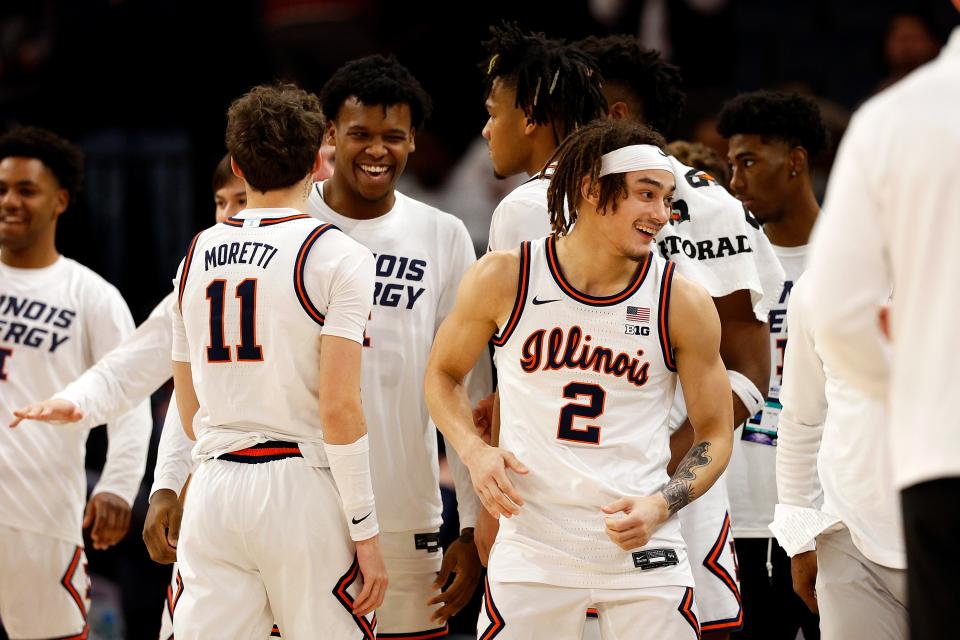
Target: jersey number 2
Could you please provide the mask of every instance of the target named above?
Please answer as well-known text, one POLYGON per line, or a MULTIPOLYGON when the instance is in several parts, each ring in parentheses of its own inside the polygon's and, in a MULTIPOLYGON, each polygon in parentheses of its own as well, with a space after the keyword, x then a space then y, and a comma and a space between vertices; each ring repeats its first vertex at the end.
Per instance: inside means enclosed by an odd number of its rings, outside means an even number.
MULTIPOLYGON (((240 327, 241 343, 236 346, 237 362, 258 362, 263 360, 262 347, 256 343, 256 329, 255 331, 257 279, 247 278, 237 285, 235 297, 240 299, 240 327)), ((224 312, 226 292, 226 280, 218 279, 211 282, 206 289, 206 296, 210 303, 210 344, 206 349, 208 362, 215 363, 232 362, 231 348, 225 344, 224 331, 224 312)))
POLYGON ((599 444, 601 427, 594 425, 589 425, 585 428, 575 429, 573 425, 574 418, 578 417, 590 419, 595 419, 603 414, 606 394, 603 388, 594 384, 573 382, 566 385, 563 390, 563 398, 576 399, 585 395, 588 399, 588 404, 569 403, 563 406, 560 414, 557 438, 566 441, 588 444, 599 444))

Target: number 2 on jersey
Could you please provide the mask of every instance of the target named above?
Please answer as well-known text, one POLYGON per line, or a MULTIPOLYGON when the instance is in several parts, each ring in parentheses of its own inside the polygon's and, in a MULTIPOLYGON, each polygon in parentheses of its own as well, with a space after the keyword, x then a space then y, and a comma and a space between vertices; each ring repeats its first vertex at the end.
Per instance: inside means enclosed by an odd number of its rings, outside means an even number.
MULTIPOLYGON (((236 346, 237 362, 259 362, 263 360, 262 346, 256 344, 256 306, 257 278, 247 278, 237 285, 235 297, 240 300, 240 327, 241 343, 236 346)), ((224 331, 224 317, 226 298, 226 280, 216 279, 209 284, 206 290, 206 296, 210 303, 210 344, 206 349, 208 362, 215 363, 232 362, 231 348, 225 344, 224 331)))
POLYGON ((606 394, 603 388, 594 384, 573 382, 566 385, 563 390, 563 398, 577 399, 581 396, 586 396, 590 399, 588 404, 569 403, 563 406, 560 414, 557 438, 566 441, 588 444, 599 444, 601 427, 596 425, 589 425, 585 428, 577 429, 573 427, 574 418, 578 417, 590 419, 596 418, 603 414, 606 394))

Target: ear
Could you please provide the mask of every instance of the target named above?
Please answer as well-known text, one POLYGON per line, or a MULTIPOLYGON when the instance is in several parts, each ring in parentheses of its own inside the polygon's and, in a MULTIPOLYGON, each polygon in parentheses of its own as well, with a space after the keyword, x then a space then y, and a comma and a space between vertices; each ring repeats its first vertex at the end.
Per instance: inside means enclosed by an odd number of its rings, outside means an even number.
POLYGON ((538 129, 539 125, 535 123, 531 116, 525 116, 524 135, 529 136, 533 135, 538 129))
POLYGON ((57 218, 66 211, 70 201, 70 196, 68 190, 60 188, 57 192, 54 214, 57 218))
POLYGON ((320 171, 324 164, 321 148, 318 147, 317 151, 316 151, 313 164, 310 173, 311 177, 315 175, 320 171))
POLYGON ((232 171, 235 176, 246 182, 243 173, 237 164, 234 158, 231 156, 230 162, 232 171))
POLYGON ((580 186, 580 197, 594 206, 597 207, 599 203, 599 184, 591 181, 590 176, 584 176, 581 181, 580 186))
POLYGON ((410 133, 410 146, 409 153, 413 153, 416 148, 415 140, 416 132, 416 128, 411 128, 410 133))
POLYGON ((807 151, 801 147, 795 147, 791 149, 789 156, 789 169, 792 175, 800 175, 807 172, 809 169, 809 161, 807 151))
POLYGON ((630 114, 628 105, 623 101, 616 101, 609 106, 608 117, 613 120, 627 120, 630 114))
POLYGON ((331 146, 336 146, 335 142, 336 136, 336 130, 334 122, 328 122, 324 137, 325 143, 331 146))

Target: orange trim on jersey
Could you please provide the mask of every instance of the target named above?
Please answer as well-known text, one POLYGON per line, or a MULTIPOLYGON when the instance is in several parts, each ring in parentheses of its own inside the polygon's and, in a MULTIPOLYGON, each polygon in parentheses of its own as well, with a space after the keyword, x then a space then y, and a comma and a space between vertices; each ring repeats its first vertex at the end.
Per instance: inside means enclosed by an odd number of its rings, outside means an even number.
MULTIPOLYGON (((304 214, 297 214, 278 218, 248 218, 258 220, 259 222, 257 226, 260 227, 269 226, 285 222, 294 220, 311 218, 311 216, 304 214)), ((234 227, 242 227, 247 219, 240 219, 235 217, 231 217, 223 221, 223 224, 234 227)))
POLYGON ((644 281, 653 261, 652 252, 648 253, 644 261, 638 268, 634 275, 633 279, 624 290, 611 296, 592 296, 579 291, 569 283, 562 272, 556 252, 556 239, 553 235, 547 238, 545 246, 547 260, 550 272, 558 286, 570 297, 580 303, 592 306, 610 306, 622 302, 637 292, 644 281))
POLYGON ((590 607, 586 611, 586 615, 589 617, 599 617, 599 611, 595 608, 590 607))
POLYGON ((694 630, 697 638, 699 640, 701 636, 701 629, 696 615, 693 610, 694 596, 694 589, 687 586, 677 610, 694 630))
POLYGON ((51 639, 52 640, 87 640, 89 633, 89 626, 86 622, 87 618, 87 612, 81 596, 72 583, 73 578, 79 566, 80 560, 83 554, 83 548, 78 546, 75 550, 70 562, 64 574, 61 579, 61 584, 67 591, 80 611, 84 625, 83 629, 80 633, 51 639))
POLYGON ((719 557, 728 542, 731 525, 729 513, 725 513, 725 517, 717 539, 702 563, 711 573, 718 577, 733 594, 738 604, 738 612, 735 617, 726 619, 701 623, 701 631, 726 630, 737 630, 743 626, 743 612, 741 595, 735 581, 726 569, 719 562, 719 557))
POLYGON ((281 634, 277 625, 273 625, 271 632, 270 637, 282 637, 281 634))
POLYGON ((377 639, 392 639, 419 640, 430 640, 432 639, 446 637, 449 632, 449 628, 445 625, 444 627, 426 631, 403 633, 389 633, 377 632, 377 639))
POLYGON ((524 309, 529 288, 530 270, 530 241, 521 243, 520 252, 520 266, 518 278, 518 290, 514 305, 502 332, 491 339, 494 345, 500 347, 504 346, 516 327, 524 309))
POLYGON ((83 630, 79 634, 67 636, 63 636, 55 638, 49 640, 88 640, 89 634, 89 625, 85 624, 83 630))
POLYGON ((506 626, 502 616, 494 604, 490 590, 489 581, 485 576, 484 607, 490 622, 490 623, 477 639, 480 640, 491 640, 497 636, 506 626))
POLYGON ((304 283, 304 272, 306 259, 312 247, 320 236, 332 229, 337 228, 330 224, 322 224, 310 232, 301 247, 296 258, 293 277, 294 281, 294 290, 301 305, 309 317, 323 327, 325 316, 315 306, 308 296, 304 283))
POLYGON ((246 449, 230 452, 230 455, 235 455, 253 457, 263 457, 281 455, 297 455, 301 454, 299 448, 295 447, 288 448, 274 448, 252 449, 246 449))
POLYGON ((184 261, 184 265, 180 276, 180 280, 178 290, 178 308, 182 311, 182 300, 185 289, 187 278, 197 242, 202 232, 200 232, 193 237, 184 261))
POLYGON ((665 265, 661 285, 658 315, 658 324, 661 350, 664 362, 667 368, 671 371, 676 372, 677 370, 673 350, 669 336, 669 302, 672 285, 672 281, 675 269, 675 263, 671 261, 667 261, 665 265))

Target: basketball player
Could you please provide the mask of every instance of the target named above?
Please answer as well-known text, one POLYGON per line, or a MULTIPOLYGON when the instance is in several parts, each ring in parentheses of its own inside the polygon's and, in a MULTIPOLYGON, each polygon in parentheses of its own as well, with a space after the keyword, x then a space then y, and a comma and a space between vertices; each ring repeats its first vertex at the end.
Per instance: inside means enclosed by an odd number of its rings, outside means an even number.
POLYGON ((318 99, 292 85, 256 87, 230 105, 226 138, 234 170, 247 186, 248 209, 195 237, 177 277, 179 304, 173 315, 173 366, 177 404, 186 433, 197 440, 194 456, 202 461, 193 477, 176 552, 184 587, 173 624, 177 638, 264 638, 276 620, 288 638, 315 638, 319 628, 332 638, 373 638, 376 622, 366 617, 381 603, 387 580, 377 537, 378 527, 367 455, 368 446, 360 400, 360 351, 374 285, 371 253, 332 227, 303 215, 324 127, 318 99))
POLYGON ((480 638, 581 638, 586 607, 598 608, 602 637, 698 638, 690 571, 675 512, 706 491, 726 466, 732 439, 730 389, 719 353, 720 326, 708 293, 682 277, 650 247, 657 232, 668 223, 675 179, 659 135, 637 125, 601 120, 575 131, 561 146, 549 193, 551 221, 558 233, 508 252, 490 252, 463 280, 454 311, 438 332, 426 378, 427 399, 437 424, 461 454, 484 506, 494 517, 505 516, 490 557, 485 609, 478 626, 480 638), (491 338, 496 346, 500 388, 500 448, 486 446, 476 433, 462 379, 491 338), (671 479, 665 470, 670 457, 668 421, 678 374, 683 381, 697 440, 671 479))
MULTIPOLYGON (((148 405, 142 403, 108 424, 110 444, 104 470, 84 511, 85 484, 84 457, 87 428, 27 422, 14 429, 0 429, 0 617, 10 638, 86 638, 90 585, 83 546, 82 528, 90 527, 94 548, 105 549, 122 540, 129 526, 131 509, 144 469, 151 426, 148 405)), ((94 272, 58 253, 55 240, 57 221, 76 197, 83 169, 80 149, 46 130, 23 126, 0 136, 0 393, 6 425, 13 419, 11 409, 59 390, 133 330, 133 320, 119 292, 94 272)))
POLYGON ((569 134, 602 114, 607 107, 601 89, 600 74, 590 59, 578 50, 538 33, 524 34, 516 24, 506 23, 499 27, 490 27, 492 38, 483 43, 489 55, 484 63, 487 121, 482 133, 487 142, 495 175, 506 177, 525 173, 530 179, 505 197, 494 211, 491 221, 488 250, 514 250, 523 241, 544 236, 550 232, 549 220, 545 214, 546 193, 552 169, 548 164, 559 145, 569 134))
MULTIPOLYGON (((335 148, 335 170, 331 179, 313 186, 308 204, 310 213, 321 221, 332 223, 376 255, 376 281, 372 314, 367 326, 362 375, 363 404, 369 430, 374 492, 378 499, 381 540, 392 584, 378 613, 378 638, 434 638, 446 635, 446 621, 468 601, 479 581, 480 565, 472 535, 478 505, 465 470, 457 484, 462 534, 443 559, 439 543, 442 506, 439 490, 437 435, 423 399, 423 378, 430 349, 439 324, 450 311, 461 277, 475 261, 472 243, 464 224, 454 217, 408 197, 395 188, 430 109, 430 100, 417 80, 395 59, 372 55, 346 64, 331 77, 319 95, 328 124, 325 141, 335 148), (452 585, 440 592, 451 572, 457 573, 452 585)), ((475 401, 490 391, 489 365, 484 361, 470 378, 475 401)), ((458 463, 451 449, 451 463, 458 463)))
MULTIPOLYGON (((781 296, 769 313, 771 372, 764 408, 746 422, 735 443, 728 479, 745 612, 745 625, 738 638, 794 637, 800 627, 808 640, 819 637, 818 621, 793 591, 790 561, 769 530, 777 501, 775 464, 778 421, 781 407, 779 401, 784 349, 787 343, 786 309, 792 285, 803 271, 809 237, 819 211, 811 183, 810 165, 826 145, 826 133, 816 102, 795 94, 757 92, 740 95, 725 104, 719 116, 718 131, 729 140, 728 159, 732 167, 731 191, 760 221, 786 274, 781 296)), ((794 565, 815 560, 810 554, 793 558, 794 565)))

